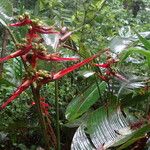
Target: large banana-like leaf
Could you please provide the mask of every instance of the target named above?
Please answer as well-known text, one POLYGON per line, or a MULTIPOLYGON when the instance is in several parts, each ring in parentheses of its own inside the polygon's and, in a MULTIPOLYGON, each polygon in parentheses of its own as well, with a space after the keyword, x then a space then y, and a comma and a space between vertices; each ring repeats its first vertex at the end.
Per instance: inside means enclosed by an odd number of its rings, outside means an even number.
POLYGON ((81 125, 80 126, 77 130, 73 138, 72 144, 71 146, 71 150, 104 150, 110 148, 108 147, 118 146, 124 143, 126 143, 126 145, 124 145, 124 148, 128 146, 129 145, 128 141, 132 138, 132 139, 137 138, 141 139, 140 138, 150 131, 150 125, 143 126, 143 127, 137 130, 134 130, 130 128, 130 121, 129 123, 130 118, 129 116, 127 117, 124 115, 119 107, 116 109, 112 109, 108 112, 106 111, 104 107, 100 108, 94 112, 89 117, 89 121, 86 122, 81 125))
POLYGON ((105 82, 101 82, 98 87, 96 83, 95 83, 87 89, 81 94, 75 97, 68 106, 66 110, 66 118, 70 121, 71 121, 77 118, 87 111, 100 97, 100 93, 103 93, 106 88, 107 87, 105 82))

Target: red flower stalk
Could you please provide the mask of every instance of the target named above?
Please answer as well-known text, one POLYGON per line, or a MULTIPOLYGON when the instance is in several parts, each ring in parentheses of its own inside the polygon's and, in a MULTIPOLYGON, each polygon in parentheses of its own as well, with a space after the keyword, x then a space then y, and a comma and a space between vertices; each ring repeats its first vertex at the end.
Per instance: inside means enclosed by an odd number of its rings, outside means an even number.
POLYGON ((129 81, 127 79, 118 73, 116 73, 116 72, 112 70, 111 65, 118 62, 119 60, 118 59, 116 60, 112 58, 109 57, 111 56, 109 56, 106 62, 107 63, 99 64, 93 64, 98 67, 105 68, 106 69, 105 74, 107 75, 99 75, 100 78, 105 81, 109 81, 110 77, 112 76, 124 81, 129 81))
POLYGON ((22 58, 25 62, 29 62, 31 64, 32 68, 35 68, 37 64, 37 58, 35 54, 31 53, 27 53, 26 55, 22 56, 22 58))
POLYGON ((31 79, 26 79, 17 89, 10 97, 8 100, 1 105, 0 110, 4 109, 4 108, 16 98, 24 91, 37 79, 37 76, 36 76, 31 79))

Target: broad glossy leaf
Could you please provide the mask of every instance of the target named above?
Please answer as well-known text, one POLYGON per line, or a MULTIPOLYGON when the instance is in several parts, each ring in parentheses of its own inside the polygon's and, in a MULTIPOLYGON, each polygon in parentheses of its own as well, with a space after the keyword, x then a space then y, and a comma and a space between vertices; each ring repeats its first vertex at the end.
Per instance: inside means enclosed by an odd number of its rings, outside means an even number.
POLYGON ((115 54, 119 54, 125 50, 131 43, 133 43, 133 41, 132 41, 128 38, 117 37, 113 38, 113 39, 110 44, 110 48, 113 53, 115 54))
MULTIPOLYGON (((135 42, 137 42, 140 38, 140 40, 143 44, 145 47, 145 48, 148 47, 146 48, 150 47, 148 45, 149 41, 146 40, 145 37, 148 37, 150 33, 148 32, 141 32, 138 34, 137 32, 137 36, 135 35, 123 37, 124 36, 119 37, 121 36, 114 37, 111 41, 109 46, 111 50, 114 54, 119 54, 125 51, 126 51, 127 48, 135 42)), ((124 26, 123 28, 125 28, 124 26)))
POLYGON ((149 130, 147 126, 146 129, 131 130, 129 123, 130 116, 128 115, 125 117, 119 107, 115 108, 111 107, 109 111, 107 113, 107 110, 103 107, 101 107, 90 115, 89 119, 86 123, 84 122, 77 130, 73 138, 72 144, 71 146, 71 150, 86 150, 88 149, 93 150, 102 149, 104 150, 109 148, 113 146, 117 146, 122 144, 128 141, 134 137, 140 136, 139 137, 145 133, 149 132, 149 130))
POLYGON ((137 48, 130 48, 128 49, 122 53, 121 58, 121 62, 123 62, 129 55, 133 53, 137 53, 146 57, 148 61, 149 65, 150 63, 150 52, 146 50, 137 48))
POLYGON ((93 147, 86 135, 84 131, 85 127, 85 126, 83 123, 77 130, 73 138, 73 140, 71 146, 71 150, 96 150, 95 147, 93 147))
POLYGON ((58 34, 42 34, 42 36, 46 45, 51 46, 54 50, 55 52, 57 48, 59 43, 60 35, 58 34))
POLYGON ((64 125, 70 128, 78 127, 84 122, 86 122, 91 112, 90 113, 90 109, 89 112, 87 112, 80 117, 76 119, 65 124, 64 125))
POLYGON ((95 83, 92 85, 81 94, 75 97, 68 106, 65 115, 66 113, 66 118, 70 121, 75 119, 77 118, 87 111, 99 98, 101 93, 103 93, 107 86, 105 82, 101 82, 99 85, 99 88, 98 88, 96 83, 95 83), (99 95, 99 91, 100 89, 100 93, 99 95))
POLYGON ((124 140, 123 138, 122 140, 118 142, 119 145, 123 143, 124 143, 122 146, 121 146, 116 150, 121 150, 126 148, 138 140, 144 137, 145 137, 146 133, 149 133, 150 131, 150 124, 146 125, 134 132, 130 135, 127 137, 126 136, 126 140, 128 137, 129 140, 125 142, 124 144, 125 138, 124 140))

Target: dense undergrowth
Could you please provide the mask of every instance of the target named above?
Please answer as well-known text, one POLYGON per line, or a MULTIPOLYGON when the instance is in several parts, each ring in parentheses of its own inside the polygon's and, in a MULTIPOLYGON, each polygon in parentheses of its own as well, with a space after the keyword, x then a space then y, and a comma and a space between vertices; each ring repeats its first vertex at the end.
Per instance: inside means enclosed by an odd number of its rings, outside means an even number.
POLYGON ((107 149, 128 150, 148 150, 150 147, 150 101, 149 88, 150 74, 149 70, 150 64, 150 23, 149 19, 150 15, 150 2, 147 0, 124 0, 118 1, 108 0, 74 0, 70 1, 52 0, 0 0, 0 46, 1 44, 0 54, 0 149, 7 150, 38 150, 40 149, 51 150, 55 149, 60 150, 103 150, 107 149))

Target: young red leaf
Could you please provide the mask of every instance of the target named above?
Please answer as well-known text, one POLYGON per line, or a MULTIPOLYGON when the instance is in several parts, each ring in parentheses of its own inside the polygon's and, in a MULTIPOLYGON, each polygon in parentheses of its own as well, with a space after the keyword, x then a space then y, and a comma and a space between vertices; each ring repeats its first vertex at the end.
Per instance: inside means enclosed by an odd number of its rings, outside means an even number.
POLYGON ((10 97, 8 100, 1 105, 0 110, 4 109, 4 108, 16 98, 24 91, 38 78, 36 77, 31 78, 33 79, 28 79, 23 82, 17 89, 10 97))

